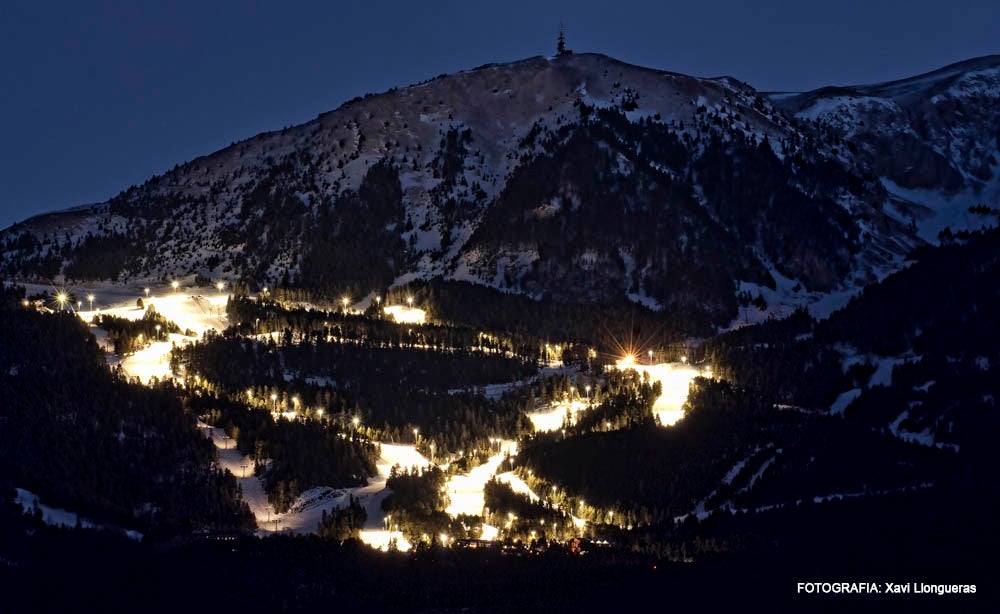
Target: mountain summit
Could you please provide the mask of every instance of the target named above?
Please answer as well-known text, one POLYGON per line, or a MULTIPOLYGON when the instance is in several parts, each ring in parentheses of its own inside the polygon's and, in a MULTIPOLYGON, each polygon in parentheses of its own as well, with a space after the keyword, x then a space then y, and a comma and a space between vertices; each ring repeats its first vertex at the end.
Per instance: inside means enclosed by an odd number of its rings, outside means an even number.
MULTIPOLYGON (((79 279, 156 279, 195 274, 304 289, 318 296, 373 296, 388 286, 433 279, 464 281, 538 299, 583 303, 626 300, 718 325, 730 323, 753 294, 776 307, 814 303, 830 293, 858 288, 892 271, 915 244, 927 204, 908 199, 904 188, 959 190, 946 169, 923 183, 878 154, 911 132, 874 130, 872 115, 827 113, 831 93, 767 96, 732 78, 705 79, 630 65, 596 53, 565 53, 504 64, 494 64, 353 100, 302 125, 262 134, 172 169, 99 204, 34 218, 2 232, 2 271, 11 276, 79 279)), ((964 125, 961 178, 996 176, 989 157, 998 136, 985 129, 996 108, 997 88, 983 87, 961 101, 962 115, 940 112, 929 134, 964 125)), ((909 109, 940 105, 941 87, 923 87, 926 76, 849 95, 890 100, 906 118, 909 109)), ((952 90, 976 81, 980 63, 938 71, 952 90)))

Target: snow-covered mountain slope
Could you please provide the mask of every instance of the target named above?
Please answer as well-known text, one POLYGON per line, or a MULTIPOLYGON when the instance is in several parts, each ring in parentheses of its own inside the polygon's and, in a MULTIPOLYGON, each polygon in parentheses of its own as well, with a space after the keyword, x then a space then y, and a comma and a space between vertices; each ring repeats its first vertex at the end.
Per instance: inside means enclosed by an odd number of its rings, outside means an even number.
POLYGON ((908 212, 924 238, 935 241, 938 232, 948 226, 955 230, 980 226, 984 220, 969 212, 969 207, 979 205, 996 206, 1000 197, 1000 56, 993 55, 964 61, 919 76, 881 84, 844 87, 830 87, 799 94, 771 94, 771 101, 799 119, 812 124, 831 139, 847 139, 849 148, 875 171, 894 198, 894 205, 908 212))
POLYGON ((726 324, 737 315, 740 287, 775 288, 778 277, 795 290, 774 295, 788 303, 861 286, 885 274, 917 242, 906 211, 897 210, 881 181, 837 139, 822 140, 810 126, 794 123, 751 87, 728 78, 704 79, 634 66, 598 54, 567 54, 484 67, 353 100, 305 124, 260 135, 174 168, 103 203, 34 218, 2 232, 2 271, 15 277, 156 279, 197 273, 260 285, 285 284, 328 295, 366 296, 412 279, 457 279, 540 298, 574 302, 629 300, 652 307, 699 315, 711 323, 726 324))

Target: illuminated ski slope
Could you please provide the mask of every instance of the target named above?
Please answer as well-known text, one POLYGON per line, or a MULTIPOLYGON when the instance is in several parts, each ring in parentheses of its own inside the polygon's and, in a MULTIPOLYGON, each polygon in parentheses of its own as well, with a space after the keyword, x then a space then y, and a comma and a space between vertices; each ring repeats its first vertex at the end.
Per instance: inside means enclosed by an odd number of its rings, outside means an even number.
MULTIPOLYGON (((255 517, 262 535, 277 532, 311 533, 316 531, 324 511, 346 506, 352 496, 361 502, 368 518, 361 533, 362 541, 372 547, 385 550, 393 546, 402 551, 410 549, 411 545, 381 508, 381 503, 391 492, 385 486, 391 468, 396 465, 406 468, 427 466, 431 463, 410 444, 381 444, 381 456, 376 465, 377 475, 364 486, 350 489, 314 488, 301 494, 287 513, 277 514, 269 503, 261 480, 253 474, 253 461, 236 449, 235 444, 221 429, 200 425, 216 445, 220 467, 229 471, 235 476, 243 492, 243 496, 255 517)), ((225 308, 229 295, 220 291, 193 292, 169 287, 141 289, 106 286, 91 289, 95 297, 92 309, 78 311, 78 315, 88 323, 98 314, 108 314, 132 320, 141 319, 150 307, 192 335, 170 334, 166 341, 156 342, 124 358, 110 357, 110 361, 118 360, 126 373, 147 384, 154 380, 172 377, 169 367, 169 353, 172 348, 199 338, 208 330, 222 330, 226 327, 225 308), (142 299, 143 309, 136 306, 136 299, 142 299)), ((516 455, 516 441, 499 442, 498 452, 485 463, 464 474, 450 476, 446 485, 449 502, 446 512, 453 517, 462 514, 479 516, 483 513, 485 483, 495 476, 506 453, 516 455)), ((531 417, 538 430, 550 430, 559 427, 568 407, 572 413, 585 410, 586 400, 577 399, 557 408, 531 417)), ((425 316, 422 310, 399 306, 388 313, 399 321, 421 322, 425 316)), ((499 532, 495 527, 485 526, 481 538, 494 540, 499 532)), ((108 349, 107 335, 102 329, 91 327, 103 346, 108 349)), ((512 473, 500 478, 507 482, 520 482, 512 473)))
POLYGON ((385 314, 391 316, 395 322, 409 324, 423 324, 426 320, 426 313, 424 309, 410 307, 402 305, 391 305, 385 307, 383 310, 385 314))
MULTIPOLYGON (((671 426, 681 419, 684 414, 682 407, 687 398, 690 384, 693 379, 699 375, 703 374, 701 369, 684 363, 638 364, 633 356, 629 356, 616 362, 616 368, 623 371, 631 369, 635 370, 641 374, 646 373, 653 382, 660 382, 662 389, 661 395, 654 403, 653 412, 659 419, 660 423, 665 426, 671 426)), ((707 371, 704 375, 711 375, 707 371)))
MULTIPOLYGON (((146 347, 118 361, 127 375, 139 378, 144 383, 148 383, 154 378, 162 379, 171 377, 169 366, 169 353, 174 345, 180 345, 199 338, 210 329, 222 331, 227 325, 225 319, 225 308, 230 295, 226 293, 204 289, 175 289, 170 286, 151 288, 147 294, 144 289, 125 288, 118 286, 97 286, 87 292, 96 298, 92 304, 88 299, 87 308, 94 304, 94 309, 81 310, 77 312, 80 318, 89 323, 99 314, 110 315, 131 320, 141 319, 148 309, 153 309, 168 320, 177 324, 183 332, 191 332, 193 336, 172 333, 167 336, 167 340, 152 343, 146 347), (137 306, 137 298, 143 301, 143 309, 137 306)), ((101 329, 92 326, 92 330, 99 340, 107 338, 101 329)), ((107 342, 102 347, 109 349, 107 342)))
POLYGON ((535 430, 548 432, 557 430, 563 427, 564 421, 568 418, 574 423, 576 415, 587 408, 589 403, 584 399, 574 399, 552 403, 548 409, 532 412, 526 414, 531 421, 535 430))
MULTIPOLYGON (((637 364, 634 357, 627 357, 616 362, 616 368, 623 371, 632 369, 641 373, 648 373, 652 382, 660 382, 662 389, 661 394, 654 403, 653 412, 663 426, 672 426, 684 416, 682 408, 687 398, 690 383, 697 375, 711 375, 709 371, 683 363, 637 364)), ((562 428, 565 420, 569 419, 570 423, 575 422, 577 415, 587 409, 589 405, 588 399, 578 397, 551 403, 547 409, 526 413, 536 431, 553 431, 562 428)))
POLYGON ((500 448, 500 453, 491 456, 487 462, 472 469, 469 473, 452 476, 448 481, 446 487, 451 502, 445 511, 453 517, 462 514, 481 516, 484 508, 484 486, 496 473, 507 452, 515 456, 517 452, 517 443, 512 441, 502 441, 500 448))

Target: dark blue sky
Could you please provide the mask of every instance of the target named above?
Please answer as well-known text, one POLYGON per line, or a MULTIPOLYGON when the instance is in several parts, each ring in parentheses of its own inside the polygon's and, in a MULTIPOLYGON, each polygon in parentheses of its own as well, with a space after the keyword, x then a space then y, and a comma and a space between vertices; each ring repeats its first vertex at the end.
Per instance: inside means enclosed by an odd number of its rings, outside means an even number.
POLYGON ((553 52, 558 22, 565 21, 569 46, 576 50, 601 52, 629 62, 701 76, 733 75, 761 89, 808 89, 824 85, 872 82, 908 76, 971 57, 1000 52, 1000 24, 994 3, 977 0, 928 1, 842 0, 835 2, 769 1, 766 8, 747 8, 741 0, 678 2, 504 0, 487 4, 474 1, 258 1, 57 2, 6 0, 0 13, 0 115, 3 119, 3 159, 0 165, 0 227, 42 212, 102 200, 169 167, 257 133, 306 121, 356 95, 420 81, 442 73, 553 52))

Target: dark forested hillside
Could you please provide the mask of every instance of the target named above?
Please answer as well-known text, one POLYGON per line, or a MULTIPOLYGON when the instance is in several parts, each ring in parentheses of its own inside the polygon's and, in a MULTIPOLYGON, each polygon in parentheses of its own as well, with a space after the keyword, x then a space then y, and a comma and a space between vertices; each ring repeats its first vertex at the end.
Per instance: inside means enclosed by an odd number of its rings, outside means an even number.
POLYGON ((0 477, 42 496, 51 505, 61 506, 96 520, 156 534, 169 534, 200 529, 250 529, 255 520, 242 502, 235 479, 213 467, 213 446, 196 430, 194 415, 184 407, 169 382, 149 387, 128 382, 122 374, 110 371, 94 339, 75 315, 64 313, 43 314, 21 305, 19 292, 5 288, 0 291, 0 433, 0 477))
POLYGON ((323 338, 295 343, 251 342, 241 339, 214 336, 175 352, 174 363, 191 377, 197 374, 212 382, 211 387, 234 398, 244 398, 248 389, 261 408, 286 411, 300 407, 307 415, 319 409, 346 422, 356 417, 387 441, 413 441, 412 430, 417 427, 427 434, 425 445, 435 441, 440 454, 483 447, 490 436, 515 437, 529 427, 519 409, 466 392, 461 389, 516 380, 534 371, 521 360, 475 352, 379 346, 323 338))
POLYGON ((1000 361, 1000 329, 995 314, 1000 312, 1000 231, 995 229, 974 233, 940 247, 916 252, 913 265, 866 289, 828 319, 816 323, 801 312, 787 320, 721 335, 705 344, 706 355, 722 376, 771 393, 777 402, 821 409, 828 409, 840 394, 857 389, 857 398, 846 409, 848 415, 878 426, 912 434, 925 433, 930 441, 986 452, 1000 418, 995 409, 995 389, 1000 361), (873 378, 880 367, 891 374, 887 381, 873 378))
POLYGON ((297 275, 291 281, 295 286, 316 291, 321 295, 334 296, 338 293, 354 296, 364 295, 373 288, 388 287, 407 264, 406 248, 401 237, 405 214, 398 171, 388 159, 383 159, 367 172, 357 191, 343 193, 333 202, 321 207, 318 214, 301 230, 302 242, 306 248, 301 256, 297 275))
POLYGON ((539 125, 525 138, 541 152, 524 158, 468 243, 481 256, 474 266, 501 273, 501 286, 564 301, 610 300, 625 292, 649 297, 674 316, 689 320, 703 317, 716 324, 736 317, 735 287, 738 279, 773 287, 774 282, 763 262, 773 263, 781 273, 816 289, 829 290, 845 278, 858 245, 859 227, 843 207, 824 195, 842 190, 860 198, 873 188, 838 162, 822 158, 789 142, 782 143, 783 157, 776 156, 768 141, 727 132, 728 121, 710 113, 700 114, 690 127, 653 121, 630 122, 619 110, 595 110, 579 102, 580 124, 567 124, 554 131, 539 125), (503 255, 526 250, 538 254, 529 267, 512 268, 503 255))

